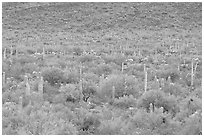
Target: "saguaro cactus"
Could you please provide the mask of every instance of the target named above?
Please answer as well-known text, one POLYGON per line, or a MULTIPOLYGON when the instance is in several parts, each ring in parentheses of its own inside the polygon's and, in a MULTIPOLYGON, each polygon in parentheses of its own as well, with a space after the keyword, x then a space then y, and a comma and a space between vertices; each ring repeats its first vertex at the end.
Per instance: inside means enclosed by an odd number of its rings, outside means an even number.
POLYGON ((40 80, 38 86, 38 92, 39 92, 42 97, 43 95, 43 88, 44 80, 42 75, 40 78, 40 80))
POLYGON ((11 46, 10 53, 11 57, 13 54, 13 47, 11 46))
POLYGON ((145 75, 144 84, 144 89, 146 93, 147 90, 147 73, 146 64, 144 64, 144 77, 145 75))
POLYGON ((163 88, 165 86, 165 82, 164 78, 161 78, 160 84, 160 88, 163 88))
POLYGON ((6 59, 6 55, 7 49, 6 48, 4 49, 3 58, 6 59))
POLYGON ((156 89, 157 89, 161 88, 160 87, 159 79, 157 79, 157 76, 155 76, 154 81, 156 84, 155 83, 156 89))
POLYGON ((122 62, 122 74, 124 71, 124 62, 122 62))
POLYGON ((80 65, 80 80, 79 84, 80 88, 80 99, 84 98, 83 97, 82 95, 83 91, 83 85, 82 72, 82 65, 80 65))
POLYGON ((30 94, 30 86, 29 82, 28 77, 29 76, 25 75, 25 79, 26 89, 26 95, 29 96, 30 96, 31 92, 30 94))
POLYGON ((150 113, 154 112, 154 104, 152 103, 150 103, 150 108, 149 106, 150 112, 150 113))
POLYGON ((112 89, 112 99, 114 102, 115 96, 115 86, 113 84, 112 89))
POLYGON ((3 74, 2 79, 2 85, 4 86, 6 83, 6 79, 5 72, 3 72, 2 76, 3 74))
POLYGON ((18 111, 20 114, 22 113, 23 109, 23 97, 21 95, 19 98, 18 111))
POLYGON ((194 66, 194 60, 192 58, 191 67, 191 87, 193 87, 194 81, 194 68, 193 70, 194 66))
POLYGON ((42 57, 44 61, 45 55, 45 50, 43 46, 42 57))

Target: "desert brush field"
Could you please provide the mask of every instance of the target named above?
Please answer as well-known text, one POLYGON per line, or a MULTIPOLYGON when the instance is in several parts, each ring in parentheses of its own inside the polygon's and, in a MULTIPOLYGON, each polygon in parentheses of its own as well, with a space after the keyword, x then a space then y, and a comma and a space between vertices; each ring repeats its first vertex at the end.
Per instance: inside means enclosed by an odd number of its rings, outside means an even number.
POLYGON ((112 2, 107 3, 101 2, 69 2, 65 3, 59 2, 35 2, 31 3, 19 2, 2 2, 2 135, 9 135, 202 135, 202 16, 202 3, 195 2, 187 3, 174 3, 166 2, 162 3, 142 2, 112 2))

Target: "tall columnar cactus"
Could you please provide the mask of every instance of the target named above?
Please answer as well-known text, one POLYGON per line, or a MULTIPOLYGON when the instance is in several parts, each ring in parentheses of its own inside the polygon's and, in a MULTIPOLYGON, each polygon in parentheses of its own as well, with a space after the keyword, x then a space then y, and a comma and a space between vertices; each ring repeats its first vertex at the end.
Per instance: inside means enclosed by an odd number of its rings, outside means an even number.
POLYGON ((13 54, 13 47, 11 46, 10 52, 10 56, 14 55, 13 54))
POLYGON ((113 84, 112 89, 112 99, 114 102, 115 96, 115 86, 113 84))
POLYGON ((43 46, 43 48, 42 57, 44 61, 45 55, 45 50, 43 46))
POLYGON ((44 80, 42 75, 40 78, 40 80, 38 86, 38 92, 39 92, 42 97, 43 95, 43 88, 44 80))
POLYGON ((83 96, 82 92, 83 94, 83 85, 82 72, 82 65, 80 65, 80 80, 79 84, 80 88, 80 99, 84 98, 83 97, 82 94, 83 96))
POLYGON ((147 90, 147 73, 146 64, 144 64, 144 77, 145 75, 144 84, 144 89, 146 93, 147 90))
POLYGON ((193 70, 194 66, 194 60, 192 58, 191 65, 191 87, 193 87, 194 81, 194 68, 193 70))
POLYGON ((165 82, 164 78, 161 78, 160 85, 161 88, 164 88, 165 84, 165 82))
POLYGON ((18 54, 18 49, 16 47, 16 54, 15 52, 17 58, 18 54))
POLYGON ((122 74, 124 71, 124 62, 122 62, 122 74))
POLYGON ((3 58, 6 59, 7 54, 6 56, 7 49, 6 48, 4 49, 3 58))
POLYGON ((159 89, 160 87, 160 83, 158 78, 157 80, 157 76, 155 76, 154 81, 156 84, 156 88, 159 89))
POLYGON ((2 76, 3 74, 2 79, 2 85, 4 86, 6 83, 6 79, 5 72, 3 72, 2 76))
POLYGON ((30 96, 31 92, 30 91, 30 86, 29 82, 28 77, 29 76, 25 75, 25 79, 26 91, 26 95, 29 96, 30 96))
POLYGON ((21 114, 23 110, 23 97, 21 95, 19 98, 18 108, 18 112, 21 114))
POLYGON ((171 76, 168 76, 167 83, 170 84, 171 82, 171 76))
POLYGON ((151 113, 155 112, 154 111, 154 104, 152 103, 150 103, 150 108, 149 106, 150 112, 151 113))

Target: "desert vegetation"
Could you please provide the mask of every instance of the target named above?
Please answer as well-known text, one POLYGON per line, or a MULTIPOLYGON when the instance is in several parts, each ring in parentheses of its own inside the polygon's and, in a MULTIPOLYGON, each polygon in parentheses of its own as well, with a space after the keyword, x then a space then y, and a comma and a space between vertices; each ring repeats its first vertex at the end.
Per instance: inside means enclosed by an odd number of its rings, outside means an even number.
POLYGON ((53 3, 12 3, 2 2, 2 135, 9 135, 202 135, 202 89, 201 85, 202 75, 202 3, 119 3, 53 3))

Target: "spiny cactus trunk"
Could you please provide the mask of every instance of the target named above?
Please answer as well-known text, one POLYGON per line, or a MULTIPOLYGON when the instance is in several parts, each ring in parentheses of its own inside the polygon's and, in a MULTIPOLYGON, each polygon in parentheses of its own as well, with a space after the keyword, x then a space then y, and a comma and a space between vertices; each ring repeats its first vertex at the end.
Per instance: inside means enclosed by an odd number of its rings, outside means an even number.
POLYGON ((124 71, 124 62, 122 62, 122 74, 124 71))
POLYGON ((165 84, 165 82, 164 78, 161 78, 160 85, 161 88, 164 88, 165 84))
POLYGON ((42 57, 44 61, 45 55, 45 50, 43 46, 43 48, 42 57))
POLYGON ((112 101, 114 101, 115 97, 115 86, 113 84, 112 89, 112 101))
POLYGON ((30 96, 31 92, 30 94, 30 85, 28 80, 28 76, 26 74, 25 78, 26 90, 26 95, 29 96, 30 96))
POLYGON ((80 88, 80 100, 84 99, 83 98, 83 93, 82 95, 83 91, 83 86, 82 73, 82 65, 80 65, 80 80, 79 84, 80 88))
POLYGON ((42 98, 43 96, 43 88, 44 80, 42 75, 40 78, 40 80, 38 86, 38 91, 40 94, 42 98))
POLYGON ((193 60, 192 58, 191 67, 191 87, 193 87, 194 81, 194 69, 193 71, 194 66, 193 68, 194 64, 193 60))
POLYGON ((19 114, 21 114, 23 110, 23 97, 21 95, 19 98, 18 110, 19 114))
POLYGON ((150 112, 151 113, 155 112, 154 111, 154 104, 152 103, 150 103, 150 108, 149 106, 150 112))
POLYGON ((2 85, 5 86, 6 82, 6 78, 5 73, 4 71, 3 73, 2 76, 3 74, 2 79, 2 85))
POLYGON ((11 45, 10 54, 11 58, 13 54, 13 47, 11 45))
POLYGON ((156 89, 159 89, 160 88, 160 84, 159 81, 156 76, 155 76, 154 80, 156 84, 156 89))
POLYGON ((144 63, 144 72, 145 76, 144 83, 144 89, 146 93, 147 90, 147 74, 146 65, 144 63))
POLYGON ((5 48, 3 55, 4 59, 6 59, 6 53, 7 49, 5 48))

